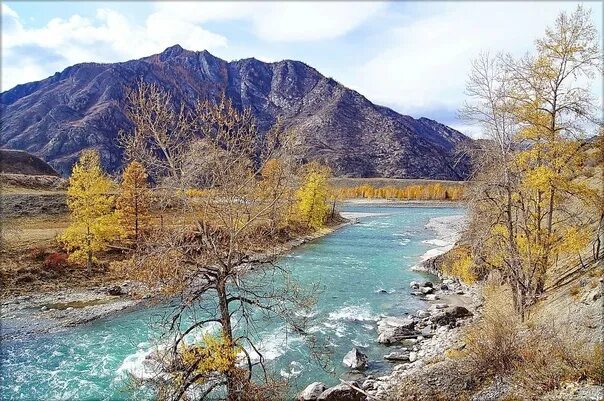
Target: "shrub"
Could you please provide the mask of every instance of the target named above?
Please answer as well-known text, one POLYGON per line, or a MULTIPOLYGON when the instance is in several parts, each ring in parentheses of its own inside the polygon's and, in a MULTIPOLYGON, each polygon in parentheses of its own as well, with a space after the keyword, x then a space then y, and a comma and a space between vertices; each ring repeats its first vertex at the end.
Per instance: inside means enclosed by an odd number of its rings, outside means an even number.
POLYGON ((68 266, 68 257, 66 253, 62 252, 54 252, 48 255, 47 255, 44 261, 43 265, 45 269, 49 269, 53 270, 62 269, 68 266))

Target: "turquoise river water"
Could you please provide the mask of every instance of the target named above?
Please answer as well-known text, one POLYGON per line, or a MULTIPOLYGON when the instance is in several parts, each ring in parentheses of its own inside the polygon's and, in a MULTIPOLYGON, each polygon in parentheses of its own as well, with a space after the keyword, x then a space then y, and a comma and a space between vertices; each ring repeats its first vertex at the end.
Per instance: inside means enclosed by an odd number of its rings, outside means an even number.
MULTIPOLYGON (((430 221, 447 216, 464 214, 464 209, 445 207, 385 207, 360 205, 345 207, 343 211, 356 213, 358 224, 349 225, 328 236, 301 246, 282 258, 280 265, 287 267, 302 286, 319 283, 323 288, 314 311, 310 331, 329 343, 333 373, 328 373, 311 357, 304 342, 280 324, 271 322, 259 327, 260 347, 272 371, 289 381, 294 391, 317 379, 328 384, 337 384, 346 370, 341 363, 343 356, 353 347, 357 347, 367 354, 371 362, 368 371, 377 373, 390 369, 383 356, 389 349, 376 343, 376 321, 380 315, 401 315, 425 307, 423 302, 409 295, 409 281, 425 279, 427 275, 408 270, 436 248, 448 245, 438 232, 426 226, 430 221)), ((42 334, 3 342, 0 351, 0 400, 110 400, 139 399, 141 395, 127 391, 129 374, 144 376, 143 360, 148 354, 157 332, 161 330, 157 325, 169 310, 166 306, 155 306, 124 313, 52 334, 42 334)))

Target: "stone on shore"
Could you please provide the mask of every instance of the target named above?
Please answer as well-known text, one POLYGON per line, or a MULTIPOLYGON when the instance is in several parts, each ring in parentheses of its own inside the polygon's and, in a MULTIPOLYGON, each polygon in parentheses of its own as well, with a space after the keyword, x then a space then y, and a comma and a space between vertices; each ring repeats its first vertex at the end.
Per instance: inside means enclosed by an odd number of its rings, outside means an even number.
POLYGON ((391 361, 409 361, 410 359, 410 353, 395 351, 384 356, 384 359, 391 361))
POLYGON ((396 343, 404 339, 417 333, 414 327, 417 321, 409 317, 385 317, 377 322, 378 342, 382 344, 391 344, 396 343))
POLYGON ((350 352, 347 353, 343 359, 343 364, 348 367, 352 369, 363 369, 367 367, 368 359, 367 355, 361 352, 357 348, 353 348, 350 352))
POLYGON ((319 397, 327 388, 324 383, 320 382, 314 382, 306 387, 300 394, 298 398, 299 401, 316 401, 319 397))
POLYGON ((341 384, 336 386, 329 388, 322 393, 317 399, 319 401, 363 401, 366 399, 365 395, 345 384, 341 384))
POLYGON ((425 295, 428 294, 432 294, 434 292, 434 288, 432 287, 425 286, 420 288, 421 293, 425 295))
POLYGON ((124 294, 124 292, 121 286, 117 285, 116 286, 110 287, 107 291, 108 295, 117 296, 125 295, 124 294))

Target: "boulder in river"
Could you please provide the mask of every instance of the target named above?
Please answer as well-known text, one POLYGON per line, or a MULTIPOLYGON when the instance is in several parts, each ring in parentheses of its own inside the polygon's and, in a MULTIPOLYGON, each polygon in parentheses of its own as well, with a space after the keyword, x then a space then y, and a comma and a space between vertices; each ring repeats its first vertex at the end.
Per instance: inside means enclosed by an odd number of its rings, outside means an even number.
POLYGON ((348 367, 354 369, 363 369, 367 367, 368 357, 364 353, 360 352, 357 348, 353 348, 350 352, 347 353, 343 359, 343 364, 348 367))
POLYGON ((420 287, 420 283, 415 281, 411 281, 410 284, 410 288, 413 289, 418 289, 420 287))
POLYGON ((314 401, 318 399, 318 398, 327 388, 324 383, 320 382, 314 382, 307 386, 300 394, 298 398, 299 401, 314 401))
POLYGON ((322 393, 317 399, 319 401, 363 401, 366 399, 365 395, 345 384, 341 384, 336 386, 329 388, 322 393))
POLYGON ((427 281, 423 283, 422 286, 423 287, 429 287, 433 288, 434 286, 432 282, 428 281, 427 281))

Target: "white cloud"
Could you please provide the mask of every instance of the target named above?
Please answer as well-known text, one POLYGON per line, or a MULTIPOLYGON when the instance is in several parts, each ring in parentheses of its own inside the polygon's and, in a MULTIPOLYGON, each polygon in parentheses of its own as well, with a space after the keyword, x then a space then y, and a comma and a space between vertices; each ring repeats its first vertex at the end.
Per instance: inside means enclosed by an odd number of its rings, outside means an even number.
POLYGON ((16 12, 6 5, 2 4, 3 37, 2 42, 2 90, 8 89, 19 83, 42 79, 73 64, 83 62, 113 62, 142 57, 157 53, 178 42, 186 48, 203 49, 214 49, 228 45, 226 37, 208 31, 193 23, 168 17, 160 18, 156 15, 149 16, 143 24, 134 24, 121 14, 109 9, 98 9, 95 18, 87 18, 77 15, 64 19, 54 18, 41 28, 26 28, 16 12))
POLYGON ((271 42, 297 42, 332 39, 345 35, 361 25, 386 7, 386 3, 380 2, 278 2, 212 2, 180 2, 158 3, 157 14, 162 16, 173 15, 182 20, 198 23, 229 20, 246 21, 251 23, 254 34, 263 40, 271 42))
POLYGON ((372 2, 347 4, 340 2, 329 3, 311 2, 213 2, 182 2, 156 3, 154 12, 137 22, 130 20, 118 12, 108 9, 99 9, 93 19, 74 14, 66 19, 54 18, 41 28, 29 28, 10 7, 2 2, 2 57, 3 61, 2 78, 2 90, 8 89, 17 84, 42 79, 73 64, 83 62, 112 62, 129 60, 157 53, 177 43, 190 50, 213 50, 227 46, 227 37, 204 29, 201 25, 211 22, 232 21, 244 24, 249 23, 255 36, 266 42, 293 42, 322 40, 340 37, 354 30, 385 7, 385 3, 372 2))
MULTIPOLYGON (((420 114, 428 110, 446 109, 455 110, 459 108, 464 98, 464 89, 471 62, 481 50, 500 51, 521 54, 532 49, 533 41, 543 35, 546 26, 551 25, 561 10, 573 10, 577 3, 509 2, 452 2, 448 3, 433 3, 429 13, 416 19, 405 26, 384 33, 384 48, 374 57, 359 67, 351 79, 358 90, 374 101, 391 105, 401 112, 412 114, 420 114)), ((601 11, 594 7, 594 22, 601 21, 601 11)))

